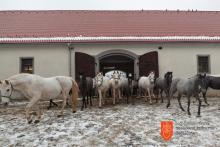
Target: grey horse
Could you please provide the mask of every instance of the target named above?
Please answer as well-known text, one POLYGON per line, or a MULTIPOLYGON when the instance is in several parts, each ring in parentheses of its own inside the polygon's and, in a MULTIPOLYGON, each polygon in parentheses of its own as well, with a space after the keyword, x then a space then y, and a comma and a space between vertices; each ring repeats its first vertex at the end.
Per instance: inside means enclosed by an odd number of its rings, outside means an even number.
POLYGON ((186 96, 188 100, 188 107, 187 112, 188 110, 188 115, 191 115, 190 110, 190 98, 191 96, 195 96, 198 99, 199 103, 197 116, 200 116, 201 100, 199 96, 200 91, 205 91, 206 89, 204 81, 206 75, 204 75, 198 74, 193 77, 186 79, 180 78, 174 79, 171 85, 171 86, 168 99, 167 108, 170 106, 170 98, 176 93, 174 92, 178 92, 178 101, 179 105, 183 112, 184 110, 181 104, 180 98, 181 100, 182 95, 186 95, 186 96))
POLYGON ((158 96, 160 93, 161 97, 161 101, 163 104, 163 98, 162 94, 163 96, 163 90, 165 93, 167 98, 169 96, 169 92, 172 81, 173 76, 172 73, 173 72, 167 72, 166 74, 165 72, 164 78, 158 77, 155 82, 155 88, 159 93, 158 92, 156 102, 158 102, 158 96))
POLYGON ((206 87, 206 91, 204 91, 202 92, 204 100, 204 102, 208 105, 209 105, 207 101, 206 94, 206 93, 209 87, 210 88, 217 90, 220 90, 220 75, 207 75, 204 82, 205 82, 206 87))

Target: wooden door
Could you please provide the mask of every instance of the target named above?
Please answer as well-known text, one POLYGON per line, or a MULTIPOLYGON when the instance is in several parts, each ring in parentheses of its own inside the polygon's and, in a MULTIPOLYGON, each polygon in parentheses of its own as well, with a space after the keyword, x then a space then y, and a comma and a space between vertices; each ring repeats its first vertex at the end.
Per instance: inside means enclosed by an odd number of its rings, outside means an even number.
POLYGON ((77 52, 75 54, 75 71, 76 79, 79 79, 79 75, 80 73, 84 73, 85 76, 92 77, 92 79, 95 75, 95 58, 92 56, 85 53, 77 52))
POLYGON ((158 59, 158 52, 156 51, 152 51, 154 52, 151 52, 144 54, 139 57, 139 76, 146 76, 150 73, 148 72, 154 71, 157 78, 159 75, 158 59))

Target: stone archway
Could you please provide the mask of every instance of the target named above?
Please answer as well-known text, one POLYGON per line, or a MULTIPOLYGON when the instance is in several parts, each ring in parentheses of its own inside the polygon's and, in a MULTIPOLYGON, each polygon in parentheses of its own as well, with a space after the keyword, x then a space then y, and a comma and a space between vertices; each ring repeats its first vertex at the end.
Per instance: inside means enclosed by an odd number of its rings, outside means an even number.
POLYGON ((96 74, 97 73, 101 71, 105 73, 106 72, 110 70, 121 70, 127 73, 131 73, 136 77, 134 78, 138 78, 139 74, 139 68, 137 62, 138 64, 138 55, 135 54, 129 51, 125 50, 109 50, 104 52, 103 52, 99 54, 95 57, 96 67, 95 72, 96 70, 96 74))

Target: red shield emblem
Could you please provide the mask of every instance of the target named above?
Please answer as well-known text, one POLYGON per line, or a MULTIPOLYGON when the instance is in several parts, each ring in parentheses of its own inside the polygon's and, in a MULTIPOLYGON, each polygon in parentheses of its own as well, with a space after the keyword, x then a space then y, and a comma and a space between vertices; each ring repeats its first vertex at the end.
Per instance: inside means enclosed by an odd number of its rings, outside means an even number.
POLYGON ((161 121, 161 133, 160 131, 162 138, 166 141, 168 141, 172 138, 173 134, 173 121, 161 121))

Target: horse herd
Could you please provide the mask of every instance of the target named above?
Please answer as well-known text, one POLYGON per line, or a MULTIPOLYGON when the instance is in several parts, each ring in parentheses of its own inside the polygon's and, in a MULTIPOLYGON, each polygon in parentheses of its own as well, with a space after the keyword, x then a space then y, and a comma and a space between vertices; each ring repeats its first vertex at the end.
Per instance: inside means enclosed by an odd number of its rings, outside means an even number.
POLYGON ((148 76, 143 76, 136 80, 134 78, 131 73, 127 75, 123 72, 118 70, 113 70, 104 74, 100 72, 94 78, 86 77, 82 72, 80 75, 79 80, 76 81, 70 77, 62 76, 57 76, 48 78, 44 78, 38 75, 22 73, 10 77, 0 82, 0 91, 1 97, 6 97, 10 99, 19 96, 28 98, 30 101, 26 107, 26 118, 29 124, 32 122, 33 118, 29 113, 30 109, 35 105, 37 109, 37 117, 34 122, 38 123, 41 118, 40 100, 50 100, 50 105, 55 104, 52 99, 58 98, 62 98, 63 102, 60 116, 63 115, 63 110, 67 104, 68 98, 71 102, 72 110, 75 113, 77 109, 78 93, 80 93, 82 100, 81 110, 87 107, 88 104, 93 105, 92 98, 95 94, 99 99, 99 107, 102 107, 105 101, 104 99, 111 96, 113 105, 121 99, 125 99, 128 104, 130 100, 134 103, 135 97, 144 97, 146 102, 149 100, 149 103, 152 104, 152 97, 155 98, 157 104, 159 95, 163 104, 163 91, 166 95, 167 101, 167 109, 170 105, 170 100, 177 92, 177 99, 180 107, 184 112, 181 102, 181 98, 184 94, 188 100, 188 115, 191 115, 190 110, 190 98, 195 97, 199 103, 197 116, 200 116, 201 100, 199 94, 202 93, 204 98, 204 102, 208 105, 206 97, 206 93, 209 86, 214 89, 220 89, 220 77, 203 74, 198 74, 189 78, 173 78, 173 73, 169 72, 165 73, 164 77, 155 78, 155 74, 152 70, 148 76))

